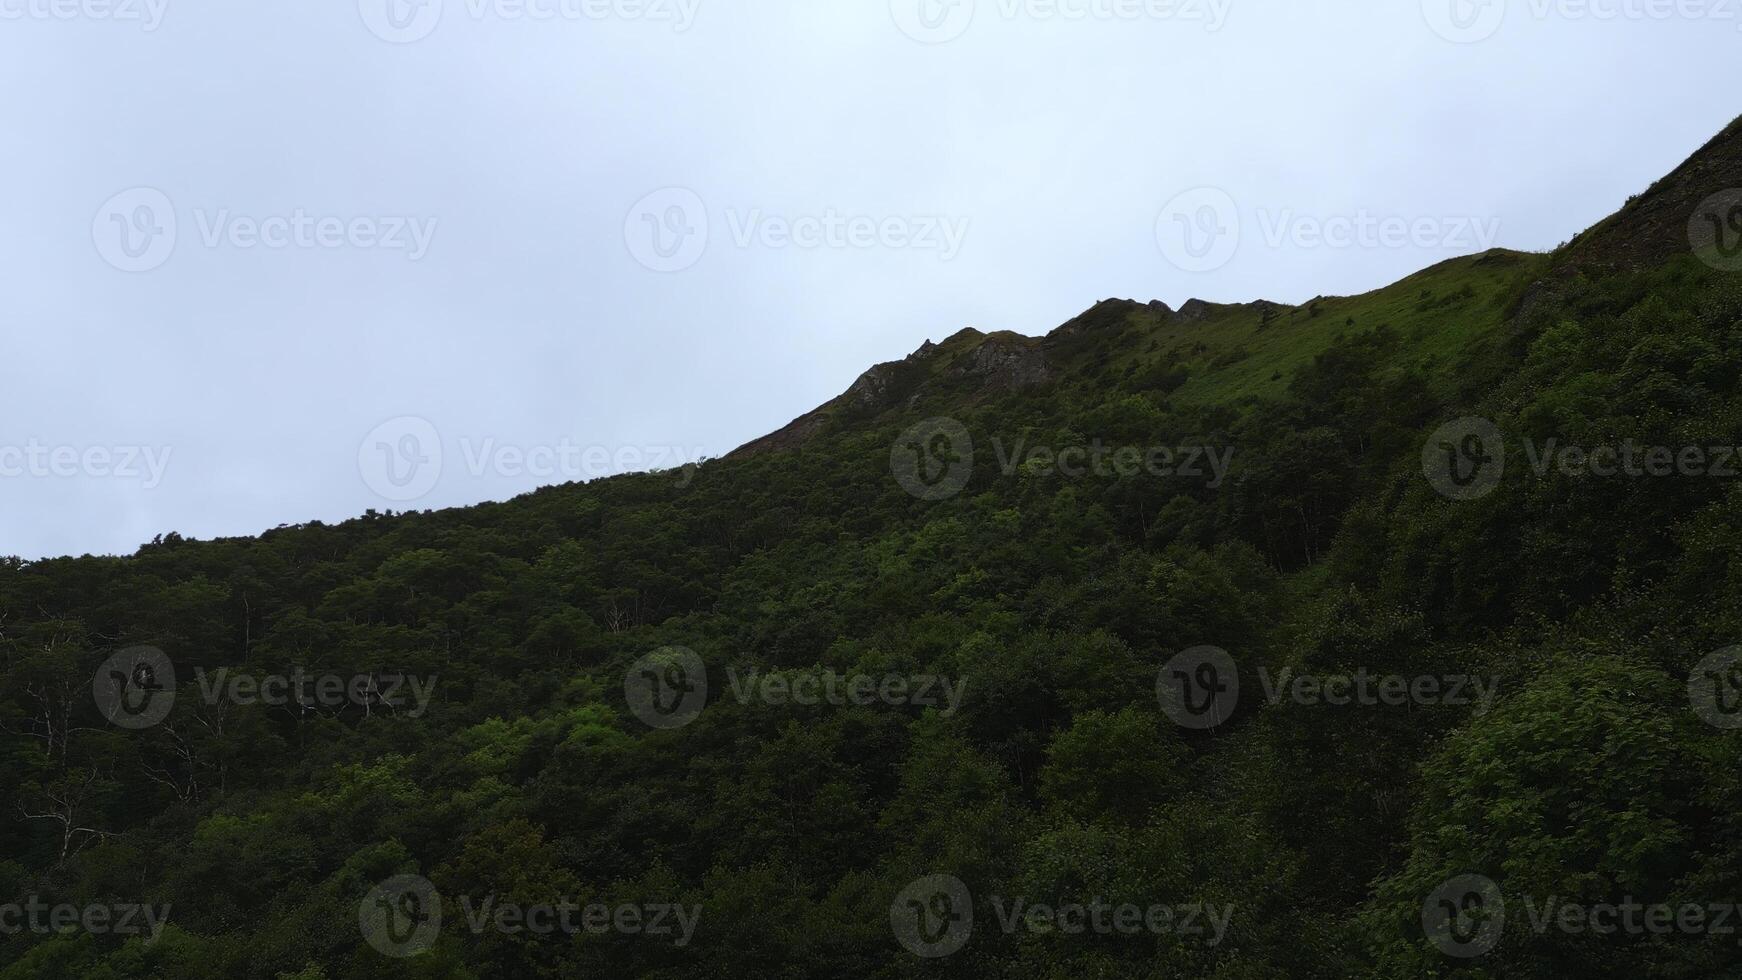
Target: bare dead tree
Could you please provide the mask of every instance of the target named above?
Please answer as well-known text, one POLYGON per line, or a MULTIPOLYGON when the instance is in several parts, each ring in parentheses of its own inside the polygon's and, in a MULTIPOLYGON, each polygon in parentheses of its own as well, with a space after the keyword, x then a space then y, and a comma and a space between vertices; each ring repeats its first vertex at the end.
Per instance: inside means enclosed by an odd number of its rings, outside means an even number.
POLYGON ((205 730, 206 734, 219 748, 215 765, 218 793, 222 796, 227 790, 228 759, 224 751, 226 731, 230 715, 234 707, 227 699, 219 698, 213 703, 204 704, 194 715, 194 722, 205 730))
MULTIPOLYGON (((85 704, 90 695, 89 677, 58 671, 48 675, 26 678, 16 699, 25 710, 22 721, 9 722, 0 720, 0 731, 36 741, 47 759, 62 766, 66 764, 69 744, 75 734, 97 730, 75 724, 76 711, 85 704)), ((44 645, 44 653, 54 657, 71 639, 58 634, 44 645)))
POLYGON ((61 839, 60 862, 80 852, 93 841, 107 839, 117 835, 81 823, 84 806, 101 776, 100 771, 94 769, 87 772, 82 782, 64 782, 44 789, 43 793, 48 805, 36 813, 20 802, 19 811, 24 818, 30 820, 47 820, 59 825, 61 839))
POLYGON ((154 765, 149 761, 141 762, 141 768, 147 778, 169 788, 180 802, 188 803, 200 798, 199 774, 202 764, 193 746, 174 725, 161 725, 161 731, 171 744, 168 756, 180 765, 175 769, 168 765, 154 765))

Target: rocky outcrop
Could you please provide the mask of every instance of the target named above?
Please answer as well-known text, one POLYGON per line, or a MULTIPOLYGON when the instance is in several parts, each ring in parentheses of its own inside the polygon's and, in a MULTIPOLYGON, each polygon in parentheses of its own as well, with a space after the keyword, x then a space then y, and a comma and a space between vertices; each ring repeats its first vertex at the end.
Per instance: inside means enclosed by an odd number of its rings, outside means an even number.
POLYGON ((1175 319, 1182 322, 1201 322, 1210 318, 1218 306, 1196 298, 1191 298, 1185 303, 1175 315, 1175 319))
POLYGON ((1239 304, 1228 304, 1214 303, 1194 298, 1187 301, 1173 317, 1176 323, 1201 323, 1217 317, 1244 310, 1250 310, 1262 313, 1268 310, 1279 312, 1292 309, 1290 305, 1263 300, 1239 304))
POLYGON ((1039 341, 1013 334, 996 334, 988 337, 967 353, 957 357, 945 372, 947 376, 981 378, 988 387, 1003 389, 1016 388, 1045 383, 1056 376, 1039 341))
POLYGON ((1096 304, 1088 310, 1057 328, 1047 335, 1047 339, 1055 343, 1064 342, 1097 334, 1116 332, 1125 328, 1131 314, 1146 308, 1133 301, 1125 299, 1107 299, 1096 304))
POLYGON ((988 391, 1006 390, 1048 382, 1056 376, 1040 340, 1006 332, 987 335, 968 327, 938 344, 929 340, 903 360, 879 364, 866 371, 840 396, 773 433, 743 445, 728 456, 734 457, 799 448, 826 429, 831 421, 843 415, 872 416, 900 405, 912 405, 937 383, 961 384, 965 379, 988 391))
POLYGON ((874 366, 859 377, 839 400, 858 411, 875 411, 886 406, 892 401, 891 394, 898 382, 902 367, 906 362, 894 362, 874 366))

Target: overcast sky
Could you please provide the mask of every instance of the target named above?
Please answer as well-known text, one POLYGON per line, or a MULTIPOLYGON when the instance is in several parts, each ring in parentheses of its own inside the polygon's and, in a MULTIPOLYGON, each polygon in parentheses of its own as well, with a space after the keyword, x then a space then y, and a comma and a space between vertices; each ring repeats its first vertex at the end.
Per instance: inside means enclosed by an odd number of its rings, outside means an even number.
POLYGON ((539 485, 722 454, 842 392, 863 369, 968 326, 1042 334, 1103 297, 1293 301, 1376 288, 1441 259, 1489 246, 1550 249, 1662 175, 1735 116, 1741 13, 1733 0, 1564 0, 921 0, 4 0, 0 3, 0 554, 129 553, 154 535, 235 536, 290 523, 509 498, 539 485))

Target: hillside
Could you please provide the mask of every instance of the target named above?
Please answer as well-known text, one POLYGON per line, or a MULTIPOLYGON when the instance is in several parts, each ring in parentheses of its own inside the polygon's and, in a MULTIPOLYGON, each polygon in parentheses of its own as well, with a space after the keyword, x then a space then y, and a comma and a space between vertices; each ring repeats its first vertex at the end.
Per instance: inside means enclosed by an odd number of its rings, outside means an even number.
POLYGON ((280 528, 249 539, 158 539, 129 557, 0 562, 0 774, 11 794, 0 820, 0 902, 159 907, 167 917, 152 938, 88 929, 0 932, 0 978, 687 977, 1736 977, 1742 948, 1717 930, 1539 927, 1538 907, 1715 909, 1742 897, 1742 674, 1742 494, 1720 451, 1742 441, 1742 277, 1689 232, 1712 197, 1742 185, 1742 120, 1638 199, 1552 256, 1498 250, 1451 260, 1367 295, 1231 305, 1104 300, 1042 338, 966 329, 868 372, 840 397, 692 474, 648 473, 547 488, 506 503, 280 528), (592 926, 543 934, 473 917, 482 900, 603 910, 592 926), (261 703, 263 677, 363 678, 365 689, 261 703))

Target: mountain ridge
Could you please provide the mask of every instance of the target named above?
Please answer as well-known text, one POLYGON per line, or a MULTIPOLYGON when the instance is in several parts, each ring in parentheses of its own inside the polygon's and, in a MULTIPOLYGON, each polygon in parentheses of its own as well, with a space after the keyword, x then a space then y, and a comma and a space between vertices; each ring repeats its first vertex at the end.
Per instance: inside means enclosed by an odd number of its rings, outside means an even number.
MULTIPOLYGON (((1070 368, 1058 353, 1066 340, 1121 328, 1130 316, 1148 316, 1170 324, 1205 324, 1249 312, 1291 314, 1326 302, 1376 296, 1458 263, 1499 261, 1503 257, 1541 258, 1552 266, 1531 290, 1550 288, 1553 277, 1575 274, 1580 267, 1640 267, 1695 250, 1688 236, 1688 220, 1703 198, 1724 188, 1742 187, 1742 119, 1740 115, 1675 169, 1611 215, 1575 236, 1563 249, 1545 254, 1493 249, 1443 260, 1395 282, 1353 297, 1316 297, 1297 307, 1259 299, 1244 303, 1215 303, 1193 298, 1174 310, 1162 300, 1104 299, 1039 338, 1007 331, 985 333, 969 326, 938 343, 928 340, 903 360, 880 363, 864 371, 844 393, 805 413, 778 430, 748 442, 726 455, 730 459, 801 448, 837 419, 873 415, 905 403, 910 408, 932 387, 933 376, 919 369, 941 358, 947 366, 943 376, 979 378, 986 393, 1044 384, 1070 368)), ((1529 291, 1519 299, 1521 305, 1532 297, 1529 291)))

